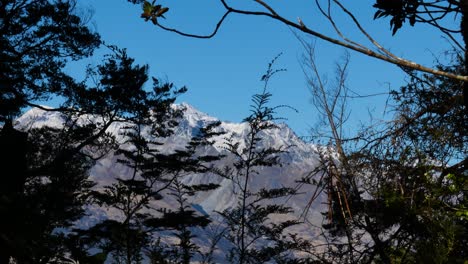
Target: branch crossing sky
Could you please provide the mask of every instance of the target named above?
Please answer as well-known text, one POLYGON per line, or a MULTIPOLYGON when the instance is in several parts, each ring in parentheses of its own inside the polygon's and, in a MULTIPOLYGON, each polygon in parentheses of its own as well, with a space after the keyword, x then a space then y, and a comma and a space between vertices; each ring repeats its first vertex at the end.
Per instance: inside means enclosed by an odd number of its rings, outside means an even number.
MULTIPOLYGON (((311 96, 299 61, 304 50, 289 27, 264 17, 251 17, 233 14, 229 16, 216 36, 211 39, 193 39, 166 32, 140 18, 141 7, 129 3, 125 0, 79 0, 78 11, 90 17, 90 25, 101 34, 105 42, 127 49, 129 54, 140 64, 149 64, 151 76, 172 82, 177 86, 187 85, 189 91, 178 100, 192 105, 202 111, 226 121, 239 122, 248 115, 251 96, 262 88, 261 77, 266 70, 269 62, 280 53, 284 54, 277 60, 276 67, 288 69, 278 74, 271 80, 269 89, 273 94, 272 105, 286 104, 297 109, 299 113, 284 108, 278 115, 286 118, 285 122, 300 136, 308 136, 311 128, 317 124, 318 114, 311 102, 311 96)), ((438 59, 443 58, 443 52, 450 49, 450 43, 438 32, 427 26, 419 25, 413 27, 405 26, 393 37, 387 19, 373 20, 373 1, 342 1, 346 6, 354 12, 366 30, 370 33, 383 45, 399 56, 430 66, 438 59)), ((399 67, 350 51, 351 59, 348 75, 348 85, 352 91, 362 95, 385 93, 404 84, 405 76, 399 67)), ((166 1, 160 3, 171 8, 161 23, 192 33, 206 34, 210 33, 223 13, 222 5, 215 0, 183 1, 166 1)), ((270 0, 270 4, 282 15, 295 21, 299 18, 309 27, 333 36, 337 36, 330 24, 318 12, 314 1, 299 0, 291 1, 270 0)), ((368 123, 371 112, 374 119, 384 119, 384 113, 389 114, 390 107, 385 107, 388 95, 352 99, 349 105, 350 117, 345 130, 350 135, 358 128, 360 123, 368 123)), ((345 49, 304 35, 306 41, 315 42, 317 62, 323 75, 327 77, 331 86, 334 80, 335 62, 345 53, 345 49)), ((335 9, 333 13, 340 28, 350 38, 369 44, 345 14, 335 9)), ((68 71, 82 78, 85 64, 97 65, 107 51, 102 49, 94 58, 71 65, 68 71)), ((259 5, 252 5, 251 0, 230 1, 234 7, 261 9, 259 5)))

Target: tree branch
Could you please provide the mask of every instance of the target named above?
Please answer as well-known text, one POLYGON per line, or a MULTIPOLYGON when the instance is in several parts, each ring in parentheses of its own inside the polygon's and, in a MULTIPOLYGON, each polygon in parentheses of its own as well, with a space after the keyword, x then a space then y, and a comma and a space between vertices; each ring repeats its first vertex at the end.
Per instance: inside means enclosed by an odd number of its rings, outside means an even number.
POLYGON ((452 79, 468 82, 468 76, 455 74, 424 66, 413 61, 398 57, 384 48, 377 42, 362 28, 353 14, 348 10, 337 0, 333 0, 344 12, 348 14, 360 30, 377 48, 378 52, 370 48, 349 40, 342 41, 331 37, 312 29, 305 25, 302 21, 294 22, 280 15, 271 7, 261 0, 253 0, 266 8, 269 12, 252 11, 237 9, 230 7, 225 0, 220 0, 226 11, 219 21, 217 23, 213 32, 207 35, 201 35, 183 32, 174 28, 170 28, 157 23, 155 24, 162 29, 168 31, 184 36, 204 39, 213 37, 218 33, 220 28, 228 15, 234 13, 244 15, 261 16, 268 17, 307 34, 318 38, 330 43, 350 49, 367 56, 393 64, 402 67, 435 75, 442 76, 452 79))

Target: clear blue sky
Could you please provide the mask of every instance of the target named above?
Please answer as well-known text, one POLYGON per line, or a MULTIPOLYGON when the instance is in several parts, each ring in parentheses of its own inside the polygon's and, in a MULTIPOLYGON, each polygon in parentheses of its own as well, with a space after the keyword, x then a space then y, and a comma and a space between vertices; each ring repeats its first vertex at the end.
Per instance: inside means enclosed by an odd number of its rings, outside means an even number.
MULTIPOLYGON (((300 135, 308 135, 310 127, 316 123, 317 114, 310 102, 311 98, 298 60, 303 52, 301 45, 287 26, 263 17, 251 17, 233 14, 227 19, 217 35, 211 39, 192 39, 163 31, 140 18, 141 8, 124 0, 80 0, 78 6, 84 12, 88 9, 95 10, 89 25, 101 34, 106 42, 127 49, 130 56, 136 58, 137 63, 150 65, 150 72, 153 76, 171 81, 178 86, 186 85, 190 91, 178 100, 192 105, 202 111, 226 121, 240 122, 248 113, 251 95, 260 90, 262 84, 259 80, 271 59, 281 52, 283 53, 276 65, 280 68, 286 68, 287 72, 280 73, 271 81, 270 90, 273 94, 272 104, 286 104, 298 109, 299 114, 285 109, 280 115, 287 118, 287 123, 300 135)), ((356 15, 362 22, 363 26, 382 44, 396 54, 429 66, 433 64, 436 57, 449 47, 448 42, 437 32, 425 26, 405 27, 392 38, 388 20, 373 21, 372 0, 360 1, 343 1, 356 15)), ((352 52, 348 78, 348 84, 352 90, 365 94, 387 92, 389 88, 397 89, 404 81, 404 73, 395 66, 352 52)), ((218 19, 224 12, 217 0, 199 0, 197 1, 166 1, 160 3, 171 8, 163 22, 167 26, 176 27, 185 31, 202 34, 211 32, 218 19)), ((310 27, 325 33, 334 35, 332 28, 317 12, 314 2, 304 0, 284 1, 270 0, 271 4, 276 7, 280 14, 295 20, 299 17, 310 27)), ((351 102, 351 117, 349 129, 353 129, 359 122, 368 120, 368 110, 373 111, 376 117, 382 117, 386 96, 363 99, 356 99, 351 102)), ((333 78, 333 64, 343 53, 345 49, 320 40, 316 40, 317 59, 323 74, 333 78)), ((342 13, 336 12, 337 21, 344 32, 358 40, 364 40, 349 19, 345 19, 342 13)), ((235 7, 249 6, 250 1, 243 0, 231 1, 235 7)), ((77 64, 69 68, 70 72, 80 75, 83 65, 77 64)), ((83 63, 98 64, 101 60, 98 53, 96 57, 83 63)), ((305 38, 311 41, 315 39, 305 38)))

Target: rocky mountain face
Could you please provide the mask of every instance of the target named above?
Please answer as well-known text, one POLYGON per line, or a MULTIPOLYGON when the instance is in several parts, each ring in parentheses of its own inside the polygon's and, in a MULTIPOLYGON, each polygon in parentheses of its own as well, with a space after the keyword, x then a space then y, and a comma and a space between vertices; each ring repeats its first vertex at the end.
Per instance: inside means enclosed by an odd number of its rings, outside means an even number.
MULTIPOLYGON (((250 185, 252 189, 281 187, 286 186, 299 188, 301 194, 277 202, 285 203, 291 207, 294 212, 290 217, 297 218, 302 215, 315 189, 316 188, 300 186, 297 181, 309 173, 318 166, 318 146, 302 141, 286 124, 278 124, 278 128, 263 132, 261 144, 265 146, 288 146, 288 152, 281 154, 281 166, 261 168, 258 175, 251 178, 250 185)), ((220 187, 212 191, 194 196, 191 201, 193 208, 202 214, 210 214, 216 222, 219 217, 216 212, 220 212, 228 208, 236 206, 238 200, 230 180, 214 175, 187 175, 183 180, 188 183, 204 183, 209 182, 218 183, 220 187)), ((166 140, 164 146, 169 149, 183 148, 188 141, 200 128, 219 119, 201 112, 186 103, 172 106, 184 110, 183 118, 179 122, 174 134, 166 140)), ((117 156, 111 152, 97 162, 90 172, 91 178, 97 183, 96 188, 101 188, 112 183, 118 177, 130 177, 131 170, 122 164, 117 163, 117 156)), ((216 137, 212 146, 205 147, 202 151, 206 153, 228 155, 221 162, 225 163, 231 160, 225 148, 225 141, 226 135, 232 136, 240 145, 244 144, 249 127, 247 123, 241 123, 221 122, 218 130, 225 132, 225 135, 216 137)), ((326 210, 326 195, 322 193, 314 202, 306 217, 302 219, 305 223, 294 227, 291 231, 310 238, 319 237, 317 226, 321 226, 323 219, 321 212, 326 210)), ((32 109, 17 120, 16 127, 26 130, 33 127, 38 127, 46 125, 60 127, 64 121, 60 114, 53 112, 49 112, 38 109, 32 109)), ((76 224, 83 227, 92 225, 107 218, 117 218, 121 217, 114 211, 96 206, 88 208, 89 215, 76 224)), ((207 241, 208 234, 215 231, 206 229, 196 231, 202 244, 207 241)), ((118 140, 122 138, 119 131, 124 124, 114 124, 107 131, 116 135, 118 140)), ((162 200, 165 206, 171 206, 171 202, 162 200)))

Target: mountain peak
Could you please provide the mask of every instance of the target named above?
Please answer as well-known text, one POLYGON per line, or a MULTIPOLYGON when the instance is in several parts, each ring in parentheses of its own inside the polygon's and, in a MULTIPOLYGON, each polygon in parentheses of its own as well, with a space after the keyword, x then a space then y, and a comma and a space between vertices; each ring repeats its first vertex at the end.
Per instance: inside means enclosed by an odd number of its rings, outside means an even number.
POLYGON ((52 107, 42 105, 39 107, 34 107, 25 112, 25 113, 16 120, 15 125, 16 127, 21 129, 26 130, 30 128, 36 128, 46 126, 44 125, 59 127, 64 123, 64 119, 62 114, 57 111, 51 111, 52 107))
MULTIPOLYGON (((258 143, 259 148, 268 148, 275 147, 287 149, 287 152, 279 154, 281 166, 259 168, 258 173, 249 178, 251 189, 258 190, 262 188, 278 188, 283 186, 298 187, 297 181, 306 176, 309 177, 311 171, 321 164, 316 146, 304 142, 285 124, 278 124, 278 128, 264 131, 259 135, 263 138, 258 143)), ((210 183, 219 184, 219 188, 210 192, 205 192, 190 198, 189 202, 193 204, 193 208, 202 214, 217 215, 213 212, 221 212, 228 208, 236 206, 237 198, 232 182, 225 178, 210 174, 205 177, 195 174, 183 175, 182 182, 193 185, 210 183)), ((161 147, 161 152, 168 152, 185 148, 193 135, 210 123, 220 120, 198 110, 190 104, 181 103, 170 106, 174 109, 183 111, 183 117, 179 120, 179 124, 174 133, 166 139, 161 147)), ((245 147, 248 139, 250 128, 248 123, 241 123, 221 122, 218 130, 227 134, 215 136, 211 140, 214 145, 205 147, 199 150, 201 154, 216 155, 226 155, 224 159, 216 162, 213 166, 220 168, 231 166, 236 161, 237 157, 226 150, 226 137, 238 143, 240 148, 245 147)), ((100 158, 90 170, 90 179, 96 183, 95 188, 100 188, 110 185, 115 182, 117 177, 128 180, 132 174, 130 169, 117 161, 122 158, 117 152, 112 151, 100 158)), ((52 126, 58 127, 62 126, 66 120, 60 112, 50 111, 34 107, 18 119, 17 126, 26 129, 31 127, 52 126)), ((86 207, 87 216, 76 223, 76 227, 88 227, 106 219, 118 219, 122 216, 114 210, 106 210, 96 205, 86 207)), ((308 205, 310 197, 306 195, 316 190, 308 186, 302 186, 300 190, 301 194, 283 202, 291 207, 293 212, 289 217, 298 217, 308 205)), ((307 222, 320 226, 323 219, 321 213, 325 208, 327 197, 322 194, 314 202, 307 218, 307 222)), ((115 123, 106 131, 114 134, 118 142, 123 142, 121 128, 125 125, 121 123, 115 123)), ((315 235, 307 225, 299 225, 290 230, 305 236, 315 237, 315 235)), ((209 241, 210 234, 200 230, 198 235, 205 241, 209 241)), ((175 206, 174 201, 166 200, 167 206, 175 206)), ((228 248, 221 245, 219 250, 227 252, 228 248)), ((144 131, 150 130, 143 128, 144 136, 152 136, 144 131)), ((215 217, 216 224, 222 224, 215 217)))
POLYGON ((186 120, 189 127, 200 127, 207 123, 218 121, 220 120, 207 114, 201 111, 200 111, 191 105, 185 102, 183 102, 179 104, 173 104, 173 108, 177 110, 182 110, 184 114, 184 120, 186 120))

